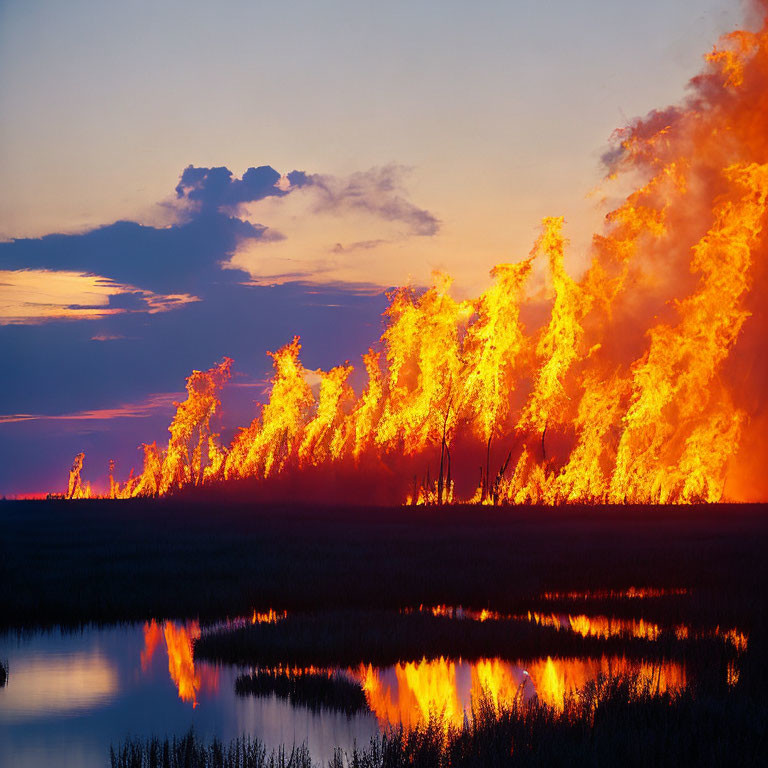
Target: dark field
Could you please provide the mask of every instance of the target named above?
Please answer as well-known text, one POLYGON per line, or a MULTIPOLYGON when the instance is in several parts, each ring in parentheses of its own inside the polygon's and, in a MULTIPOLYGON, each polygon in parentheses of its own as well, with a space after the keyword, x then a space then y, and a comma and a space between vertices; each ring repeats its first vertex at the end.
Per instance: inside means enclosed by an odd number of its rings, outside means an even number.
MULTIPOLYGON (((277 695, 304 705, 355 710, 363 703, 353 685, 312 675, 291 680, 264 672, 271 665, 352 666, 361 662, 385 664, 441 655, 466 658, 587 657, 614 655, 651 662, 684 661, 690 678, 685 691, 660 695, 630 675, 598 680, 558 712, 538 702, 496 708, 483 702, 463 729, 432 722, 408 731, 395 729, 348 755, 335 755, 336 766, 637 765, 765 765, 768 675, 765 599, 768 523, 765 506, 643 507, 343 509, 196 503, 173 501, 3 502, 0 506, 0 624, 7 628, 194 617, 212 621, 272 608, 289 611, 286 620, 204 635, 195 644, 195 657, 262 667, 238 680, 241 695, 277 695), (460 605, 518 615, 530 610, 645 619, 660 626, 658 637, 593 637, 504 618, 481 622, 401 610, 421 605, 460 605), (687 592, 638 600, 616 597, 544 599, 543 592, 621 591, 631 587, 684 588, 687 592), (737 628, 749 635, 748 649, 739 651, 712 628, 737 628), (729 667, 737 661, 739 676, 727 683, 729 667), (691 630, 686 637, 673 631, 681 623, 691 630)), ((308 765, 306 750, 270 755, 259 743, 201 743, 193 734, 174 743, 136 741, 115 745, 114 766, 213 765, 219 766, 308 765)))
MULTIPOLYGON (((711 505, 706 507, 424 508, 317 508, 135 500, 131 501, 0 502, 0 626, 14 627, 198 616, 204 620, 249 613, 253 609, 314 610, 336 608, 388 609, 442 603, 511 612, 526 611, 541 592, 638 587, 683 587, 693 590, 687 601, 690 620, 741 626, 762 616, 768 537, 768 519, 762 506, 711 505)), ((674 615, 680 606, 662 601, 657 610, 674 615)), ((623 608, 608 601, 604 607, 615 613, 623 608)))

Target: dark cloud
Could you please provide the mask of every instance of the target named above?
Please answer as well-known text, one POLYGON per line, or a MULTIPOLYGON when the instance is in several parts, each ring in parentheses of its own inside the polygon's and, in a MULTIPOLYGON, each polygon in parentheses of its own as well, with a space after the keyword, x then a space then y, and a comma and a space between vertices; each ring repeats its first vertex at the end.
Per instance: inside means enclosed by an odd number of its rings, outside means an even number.
POLYGON ((251 167, 238 180, 227 167, 203 168, 190 165, 182 173, 176 189, 177 197, 195 205, 177 209, 179 222, 167 227, 146 226, 132 221, 120 221, 79 234, 53 234, 38 238, 26 238, 0 243, 0 269, 42 269, 78 271, 101 275, 117 282, 155 291, 180 292, 203 295, 212 283, 238 282, 248 278, 242 271, 222 268, 243 241, 281 238, 280 233, 238 217, 233 211, 238 205, 272 196, 283 196, 304 183, 307 174, 297 170, 289 174, 296 182, 285 191, 275 187, 281 175, 269 166, 251 167))
POLYGON ((295 170, 287 174, 287 178, 292 188, 302 187, 312 183, 311 178, 313 177, 302 171, 295 170))
MULTIPOLYGON (((197 167, 190 165, 183 171, 176 189, 177 198, 193 205, 182 204, 177 210, 179 222, 167 227, 146 226, 132 221, 120 221, 77 234, 52 234, 39 238, 22 238, 0 243, 0 269, 40 269, 77 271, 99 275, 137 288, 166 293, 186 293, 204 298, 211 284, 243 282, 249 278, 244 271, 222 268, 241 245, 248 241, 283 238, 281 233, 237 216, 237 206, 269 197, 282 197, 302 187, 312 187, 317 193, 316 210, 342 214, 352 211, 364 211, 384 220, 405 223, 408 235, 434 236, 440 224, 434 215, 407 200, 403 188, 404 169, 398 166, 387 166, 343 177, 293 171, 286 175, 290 185, 283 189, 275 186, 282 176, 270 166, 251 167, 238 180, 227 167, 197 167)), ((378 241, 366 241, 351 248, 363 248, 378 241)))
MULTIPOLYGON (((189 165, 183 172, 175 191, 179 199, 186 199, 200 204, 202 210, 218 210, 224 207, 235 207, 243 203, 256 201, 271 196, 283 196, 289 192, 276 187, 282 175, 270 166, 249 167, 240 179, 234 178, 232 171, 225 167, 206 168, 189 165)), ((292 175, 299 174, 304 177, 303 172, 293 171, 292 175)))
POLYGON ((70 270, 97 274, 122 283, 161 292, 188 292, 199 296, 210 283, 245 279, 245 275, 237 271, 221 270, 220 263, 228 259, 242 241, 264 238, 268 228, 220 213, 212 212, 198 215, 185 223, 159 228, 123 221, 75 235, 52 234, 39 238, 19 239, 0 244, 0 269, 37 269, 70 270))

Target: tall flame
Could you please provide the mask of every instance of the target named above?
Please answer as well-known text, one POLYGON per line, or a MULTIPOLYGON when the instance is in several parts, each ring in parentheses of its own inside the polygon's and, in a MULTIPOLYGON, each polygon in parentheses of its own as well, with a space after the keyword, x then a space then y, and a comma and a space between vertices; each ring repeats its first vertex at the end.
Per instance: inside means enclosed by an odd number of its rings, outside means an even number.
MULTIPOLYGON (((369 382, 359 396, 350 384, 351 364, 316 372, 320 384, 317 396, 301 363, 298 338, 272 354, 274 372, 269 399, 227 448, 220 445, 212 425, 232 363, 227 359, 207 372, 194 371, 187 382, 188 399, 178 405, 167 447, 144 445, 144 470, 124 483, 111 482, 111 496, 163 495, 189 486, 247 479, 263 488, 302 472, 305 489, 322 477, 369 478, 385 501, 516 503, 688 503, 751 498, 766 493, 759 468, 768 454, 766 327, 760 296, 768 285, 765 226, 768 179, 768 24, 758 32, 728 34, 706 59, 705 71, 691 82, 692 94, 683 105, 654 113, 617 133, 617 146, 607 157, 609 179, 642 177, 643 183, 607 216, 605 231, 594 238, 590 266, 579 280, 566 272, 563 217, 544 218, 542 233, 527 260, 493 268, 491 287, 475 299, 455 300, 447 276, 435 273, 433 286, 421 293, 404 287, 391 293, 380 342, 363 358, 369 382), (543 258, 552 290, 546 305, 530 297, 529 276, 543 258), (548 307, 548 321, 531 320, 548 307)), ((81 453, 70 475, 68 498, 88 494, 80 480, 81 453)))

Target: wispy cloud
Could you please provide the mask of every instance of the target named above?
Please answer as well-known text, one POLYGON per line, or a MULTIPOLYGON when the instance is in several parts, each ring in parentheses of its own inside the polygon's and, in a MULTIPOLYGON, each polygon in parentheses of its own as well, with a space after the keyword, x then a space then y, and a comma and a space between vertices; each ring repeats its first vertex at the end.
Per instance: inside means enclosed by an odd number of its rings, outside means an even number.
POLYGON ((146 418, 152 416, 159 412, 173 410, 175 402, 185 399, 185 393, 181 392, 154 393, 140 402, 122 404, 115 407, 80 411, 63 414, 0 414, 0 424, 33 421, 106 421, 114 419, 127 419, 146 418))
POLYGON ((311 174, 302 182, 318 192, 315 207, 318 212, 335 212, 341 214, 353 211, 362 211, 387 221, 404 223, 407 227, 408 234, 420 236, 433 236, 439 231, 440 220, 429 211, 419 207, 406 198, 405 179, 408 169, 401 165, 391 164, 381 167, 376 167, 344 177, 321 174, 311 174))
POLYGON ((337 243, 330 249, 332 253, 340 254, 343 253, 349 253, 354 251, 375 249, 390 242, 389 240, 380 238, 378 239, 362 240, 349 243, 345 245, 341 243, 337 243))

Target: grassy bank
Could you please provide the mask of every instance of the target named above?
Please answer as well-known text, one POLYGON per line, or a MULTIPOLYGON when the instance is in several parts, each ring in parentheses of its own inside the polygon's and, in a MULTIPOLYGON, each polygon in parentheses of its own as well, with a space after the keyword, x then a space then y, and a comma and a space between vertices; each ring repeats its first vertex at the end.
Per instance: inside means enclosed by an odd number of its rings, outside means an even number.
MULTIPOLYGON (((534 658, 543 656, 580 657, 621 656, 629 659, 658 660, 669 659, 684 660, 692 672, 707 674, 717 670, 724 679, 726 666, 736 655, 736 649, 723 637, 691 637, 679 639, 673 631, 663 631, 654 642, 641 638, 583 636, 569 631, 513 620, 460 620, 423 613, 411 613, 346 610, 292 615, 274 624, 259 624, 205 634, 195 642, 194 654, 197 659, 241 665, 353 667, 362 663, 385 666, 402 661, 442 656, 467 659, 498 657, 509 659, 534 658)), ((684 615, 686 607, 680 606, 678 616, 684 615)))
POLYGON ((305 672, 299 675, 286 673, 280 670, 260 670, 251 674, 239 676, 235 683, 235 692, 241 696, 267 697, 272 696, 289 701, 291 705, 305 707, 314 712, 325 710, 340 712, 348 716, 369 711, 365 696, 360 685, 350 681, 340 675, 305 672))

